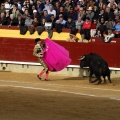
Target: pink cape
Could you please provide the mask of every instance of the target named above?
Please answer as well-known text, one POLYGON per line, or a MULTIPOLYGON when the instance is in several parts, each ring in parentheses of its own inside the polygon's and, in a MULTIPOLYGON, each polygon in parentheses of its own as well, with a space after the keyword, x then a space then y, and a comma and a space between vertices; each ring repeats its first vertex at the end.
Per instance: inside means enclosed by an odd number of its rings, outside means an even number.
POLYGON ((63 47, 53 41, 48 38, 46 38, 45 42, 46 46, 44 50, 44 55, 43 59, 44 61, 47 65, 50 71, 59 71, 65 68, 70 64, 71 60, 69 57, 69 53, 68 50, 67 50, 63 47))

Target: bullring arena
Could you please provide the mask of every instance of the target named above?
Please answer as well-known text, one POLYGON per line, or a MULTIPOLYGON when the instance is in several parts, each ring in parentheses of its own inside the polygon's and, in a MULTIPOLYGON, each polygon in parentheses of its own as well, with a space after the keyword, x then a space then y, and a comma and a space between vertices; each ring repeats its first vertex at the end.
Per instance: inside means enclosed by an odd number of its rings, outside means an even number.
MULTIPOLYGON (((0 53, 1 54, 0 59, 1 59, 0 64, 0 120, 67 120, 65 119, 72 120, 97 120, 95 119, 102 120, 120 120, 120 85, 119 68, 120 67, 116 68, 116 64, 118 67, 120 63, 112 64, 115 62, 120 60, 119 57, 115 58, 108 59, 111 57, 108 52, 103 52, 99 51, 98 49, 92 50, 93 47, 90 47, 89 50, 81 50, 81 53, 76 53, 74 56, 75 60, 72 61, 79 66, 79 62, 77 59, 77 57, 85 52, 91 51, 99 53, 104 56, 107 54, 109 55, 104 59, 107 59, 109 64, 111 67, 111 74, 112 80, 114 85, 112 85, 107 81, 106 85, 103 83, 99 85, 91 84, 88 81, 88 76, 87 74, 88 70, 84 73, 84 71, 80 71, 79 68, 75 68, 72 65, 67 68, 59 73, 51 72, 49 81, 44 81, 44 75, 42 80, 38 80, 36 76, 39 71, 41 70, 41 66, 37 63, 37 59, 33 58, 32 54, 32 50, 34 45, 32 40, 25 40, 14 38, 12 38, 1 36, 0 53), (4 46, 6 44, 9 46, 9 50, 7 50, 8 47, 4 46), (115 71, 112 70, 113 66, 115 71), (29 43, 29 47, 27 46, 29 43), (30 64, 33 63, 33 65, 30 64), (84 78, 83 75, 84 74, 84 78)), ((115 47, 119 50, 118 44, 115 46, 114 43, 109 45, 103 45, 103 49, 107 47, 115 47)), ((86 42, 84 46, 93 46, 93 44, 86 45, 86 42)), ((101 44, 103 43, 97 43, 96 48, 101 44)), ((79 48, 77 44, 76 47, 73 51, 79 48)), ((71 53, 72 58, 73 53, 71 53)), ((83 47, 83 44, 81 43, 83 47)))

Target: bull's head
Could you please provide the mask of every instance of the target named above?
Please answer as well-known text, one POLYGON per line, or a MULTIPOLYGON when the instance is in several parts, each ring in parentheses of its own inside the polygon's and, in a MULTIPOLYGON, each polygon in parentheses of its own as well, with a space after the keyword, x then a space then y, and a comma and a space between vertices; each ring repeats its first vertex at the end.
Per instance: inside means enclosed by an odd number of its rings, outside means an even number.
POLYGON ((84 55, 79 58, 80 62, 80 66, 81 68, 85 67, 89 67, 89 60, 88 55, 84 55))

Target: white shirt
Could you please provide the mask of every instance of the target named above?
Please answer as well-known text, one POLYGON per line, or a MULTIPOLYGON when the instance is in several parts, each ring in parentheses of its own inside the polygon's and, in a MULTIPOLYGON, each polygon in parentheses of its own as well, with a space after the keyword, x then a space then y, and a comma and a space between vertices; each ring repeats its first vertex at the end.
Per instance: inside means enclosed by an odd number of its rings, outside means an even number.
POLYGON ((51 10, 53 11, 48 10, 48 14, 50 15, 53 14, 56 19, 56 10, 51 10))

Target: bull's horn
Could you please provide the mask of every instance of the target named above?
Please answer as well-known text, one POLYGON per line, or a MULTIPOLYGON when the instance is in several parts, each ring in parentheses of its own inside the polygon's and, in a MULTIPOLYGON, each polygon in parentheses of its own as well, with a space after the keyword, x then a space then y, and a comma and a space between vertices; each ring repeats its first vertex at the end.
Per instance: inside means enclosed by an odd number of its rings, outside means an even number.
POLYGON ((79 60, 83 60, 85 57, 86 56, 81 56, 79 60))

